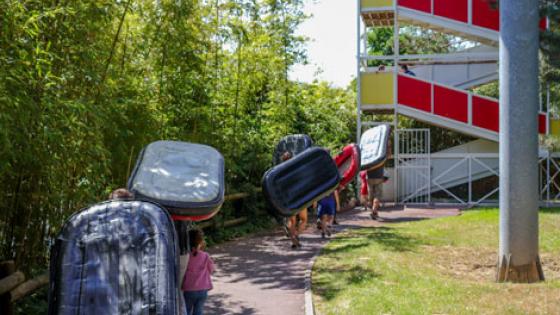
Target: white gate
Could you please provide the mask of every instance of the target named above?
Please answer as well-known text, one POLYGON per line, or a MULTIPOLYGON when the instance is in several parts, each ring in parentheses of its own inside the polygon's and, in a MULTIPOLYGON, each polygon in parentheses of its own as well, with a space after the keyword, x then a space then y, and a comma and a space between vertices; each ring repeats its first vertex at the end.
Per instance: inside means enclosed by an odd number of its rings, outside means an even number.
POLYGON ((560 153, 556 152, 547 152, 540 156, 539 163, 540 199, 544 206, 556 206, 560 205, 560 153))
POLYGON ((431 168, 430 145, 430 129, 401 129, 397 131, 397 143, 396 147, 397 151, 395 155, 397 179, 397 202, 403 204, 429 204, 431 201, 431 168))

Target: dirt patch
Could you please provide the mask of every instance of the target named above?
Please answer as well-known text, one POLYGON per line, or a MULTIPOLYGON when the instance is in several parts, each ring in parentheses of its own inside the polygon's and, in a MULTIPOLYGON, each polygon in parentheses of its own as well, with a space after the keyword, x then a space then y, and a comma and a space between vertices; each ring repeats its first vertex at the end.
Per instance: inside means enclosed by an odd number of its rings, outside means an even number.
MULTIPOLYGON (((423 246, 423 249, 428 252, 433 259, 437 270, 443 274, 461 280, 477 282, 495 282, 497 257, 497 249, 477 249, 466 247, 442 246, 423 246)), ((541 260, 544 273, 547 280, 560 280, 560 256, 545 253, 541 255, 541 260)))
POLYGON ((428 252, 438 272, 446 276, 462 281, 470 282, 476 285, 486 285, 486 293, 476 297, 477 301, 473 303, 480 313, 487 313, 504 314, 517 313, 520 309, 525 314, 560 314, 560 289, 557 284, 560 279, 560 256, 550 254, 541 254, 541 259, 546 281, 538 284, 499 284, 495 282, 496 271, 497 249, 476 249, 465 247, 441 246, 422 246, 428 252))
POLYGON ((441 246, 423 246, 423 250, 429 253, 429 257, 433 257, 435 267, 440 273, 457 279, 478 282, 484 282, 493 281, 495 276, 496 258, 496 252, 487 250, 477 250, 467 247, 441 246))
POLYGON ((547 280, 560 280, 560 256, 556 255, 548 254, 541 254, 541 262, 543 267, 543 271, 547 280))

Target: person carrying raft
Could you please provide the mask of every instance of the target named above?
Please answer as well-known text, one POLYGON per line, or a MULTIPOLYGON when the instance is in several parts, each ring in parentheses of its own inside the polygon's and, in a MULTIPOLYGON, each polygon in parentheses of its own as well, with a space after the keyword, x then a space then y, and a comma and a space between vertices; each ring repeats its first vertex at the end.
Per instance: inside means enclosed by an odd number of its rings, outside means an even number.
POLYGON ((320 223, 321 235, 324 239, 326 234, 329 238, 332 233, 332 226, 335 214, 340 208, 339 194, 337 190, 336 190, 326 197, 322 199, 318 202, 314 203, 314 208, 317 209, 318 216, 320 219, 320 223))
POLYGON ((367 178, 367 186, 368 200, 367 205, 371 206, 371 212, 370 217, 375 221, 378 217, 378 212, 381 206, 380 200, 382 193, 382 186, 385 180, 384 172, 384 168, 382 164, 382 166, 372 170, 368 170, 366 174, 367 178))
MULTIPOLYGON (((305 229, 307 224, 308 218, 307 208, 298 211, 300 212, 288 218, 287 223, 287 227, 289 232, 289 236, 292 242, 291 248, 294 249, 301 248, 301 244, 300 241, 299 236, 305 229), (296 223, 299 216, 299 225, 296 223)), ((288 151, 287 151, 282 154, 281 159, 284 162, 292 158, 292 154, 288 151)))
MULTIPOLYGON (((372 207, 371 208, 370 218, 376 221, 379 215, 378 213, 381 207, 381 201, 383 184, 389 180, 385 173, 384 169, 385 163, 379 165, 381 166, 366 171, 367 185, 367 198, 366 211, 368 206, 372 207)), ((391 155, 391 143, 390 140, 387 144, 387 156, 391 155)))

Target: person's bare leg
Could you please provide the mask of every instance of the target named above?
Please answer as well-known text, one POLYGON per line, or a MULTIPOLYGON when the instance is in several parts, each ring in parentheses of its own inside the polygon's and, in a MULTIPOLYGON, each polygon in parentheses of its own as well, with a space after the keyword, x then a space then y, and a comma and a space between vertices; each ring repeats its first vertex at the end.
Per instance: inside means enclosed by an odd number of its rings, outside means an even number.
POLYGON ((334 218, 334 216, 330 215, 326 215, 327 231, 327 235, 330 236, 331 236, 332 230, 332 226, 334 218))
POLYGON ((321 236, 322 234, 322 238, 324 238, 326 233, 328 233, 328 219, 326 215, 322 215, 321 218, 321 223, 322 231, 321 236))
POLYGON ((370 208, 365 210, 368 211, 372 211, 370 214, 372 217, 372 219, 374 219, 373 215, 373 210, 374 200, 376 196, 376 188, 375 179, 369 179, 368 177, 367 182, 368 193, 367 198, 367 207, 370 208))
POLYGON ((377 198, 375 198, 373 204, 372 213, 376 216, 378 216, 378 212, 380 208, 381 204, 380 200, 377 198))
POLYGON ((299 235, 305 231, 307 225, 308 217, 308 213, 307 209, 303 209, 299 214, 300 222, 298 228, 299 235))
POLYGON ((374 209, 374 207, 375 201, 370 199, 369 201, 368 199, 368 209, 367 209, 370 213, 370 215, 372 219, 376 219, 376 215, 374 209))
POLYGON ((297 239, 296 217, 297 216, 293 216, 288 219, 288 228, 290 235, 290 239, 292 243, 292 247, 296 247, 300 244, 299 243, 297 239))
POLYGON ((363 208, 364 211, 367 211, 368 209, 368 200, 367 195, 361 195, 360 198, 360 203, 363 208))

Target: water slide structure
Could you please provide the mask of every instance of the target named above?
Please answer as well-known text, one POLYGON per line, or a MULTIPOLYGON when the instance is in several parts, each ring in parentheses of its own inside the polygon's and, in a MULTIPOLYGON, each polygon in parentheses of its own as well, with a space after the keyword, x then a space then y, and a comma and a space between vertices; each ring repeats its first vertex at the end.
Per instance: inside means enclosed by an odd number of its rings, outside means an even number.
MULTIPOLYGON (((390 123, 396 131, 393 141, 394 167, 386 167, 391 179, 384 187, 384 199, 404 203, 446 203, 477 204, 497 202, 499 112, 499 100, 474 93, 472 89, 498 80, 499 44, 499 10, 484 0, 358 0, 358 135, 370 126, 382 123, 390 123), (402 27, 417 27, 451 35, 457 39, 457 47, 451 53, 437 54, 399 54, 399 35, 402 27), (437 152, 431 152, 430 133, 429 129, 399 129, 399 118, 403 116, 472 137, 473 141, 437 152), (393 55, 381 56, 368 54, 367 33, 370 28, 393 27, 393 55), (374 121, 370 116, 382 114, 393 119, 387 122, 374 121), (414 75, 399 72, 401 65, 407 65, 414 75)), ((541 165, 534 170, 541 172, 541 199, 546 202, 560 198, 559 184, 555 180, 560 170, 556 154, 541 149, 541 165)), ((552 119, 548 111, 550 99, 546 98, 541 103, 537 119, 540 134, 560 134, 560 121, 552 119)), ((540 22, 541 29, 547 29, 547 19, 540 22)))

